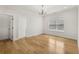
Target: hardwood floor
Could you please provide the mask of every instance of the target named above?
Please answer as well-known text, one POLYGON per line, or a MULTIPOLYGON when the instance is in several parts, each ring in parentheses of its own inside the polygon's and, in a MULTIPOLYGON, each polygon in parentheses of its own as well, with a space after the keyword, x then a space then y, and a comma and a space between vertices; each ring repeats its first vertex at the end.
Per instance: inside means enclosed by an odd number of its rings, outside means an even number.
POLYGON ((60 53, 60 54, 64 53, 69 54, 74 54, 78 53, 77 48, 78 50, 77 45, 77 41, 75 40, 64 38, 55 36, 45 35, 38 35, 40 36, 36 36, 27 38, 23 38, 19 40, 14 41, 8 40, 0 40, 0 54, 50 54, 48 53, 52 54, 56 54, 60 53))

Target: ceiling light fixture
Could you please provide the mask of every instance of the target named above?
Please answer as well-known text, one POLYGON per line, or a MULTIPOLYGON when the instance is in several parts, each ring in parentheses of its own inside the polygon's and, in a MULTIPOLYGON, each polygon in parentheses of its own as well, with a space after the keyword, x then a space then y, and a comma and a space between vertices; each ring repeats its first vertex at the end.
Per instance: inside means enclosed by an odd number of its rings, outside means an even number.
POLYGON ((44 12, 44 5, 42 5, 41 15, 42 14, 43 16, 44 12))
POLYGON ((43 17, 46 13, 45 12, 45 6, 43 4, 41 7, 41 14, 43 17))

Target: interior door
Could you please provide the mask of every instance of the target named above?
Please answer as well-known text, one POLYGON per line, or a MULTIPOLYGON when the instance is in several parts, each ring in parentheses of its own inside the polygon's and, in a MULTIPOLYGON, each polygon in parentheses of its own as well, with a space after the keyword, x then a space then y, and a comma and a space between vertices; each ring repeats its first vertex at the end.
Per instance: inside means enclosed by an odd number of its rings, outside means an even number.
POLYGON ((10 25, 9 27, 10 23, 10 18, 11 20, 10 16, 6 15, 0 15, 0 40, 5 39, 9 39, 9 31, 10 33, 9 29, 10 25))

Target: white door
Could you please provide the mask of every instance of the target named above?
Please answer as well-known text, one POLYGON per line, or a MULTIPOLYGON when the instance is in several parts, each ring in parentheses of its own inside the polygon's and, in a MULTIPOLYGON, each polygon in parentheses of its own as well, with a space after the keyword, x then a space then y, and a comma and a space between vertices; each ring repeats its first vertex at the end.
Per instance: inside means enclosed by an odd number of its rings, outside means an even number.
POLYGON ((5 39, 9 39, 10 38, 9 34, 10 36, 9 32, 10 34, 10 29, 9 31, 10 27, 10 24, 11 16, 5 15, 0 15, 0 40, 5 39))

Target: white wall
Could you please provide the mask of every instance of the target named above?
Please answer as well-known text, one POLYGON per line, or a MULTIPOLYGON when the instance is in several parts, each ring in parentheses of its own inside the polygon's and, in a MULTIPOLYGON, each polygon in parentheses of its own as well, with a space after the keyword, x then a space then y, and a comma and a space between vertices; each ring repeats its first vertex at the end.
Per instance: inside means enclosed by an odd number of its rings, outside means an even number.
POLYGON ((42 32, 43 23, 42 18, 40 15, 30 14, 31 15, 27 15, 27 24, 26 35, 27 37, 32 36, 33 36, 37 35, 42 34, 43 30, 42 32))
POLYGON ((26 36, 25 31, 26 33, 26 25, 27 25, 26 21, 26 17, 24 15, 20 15, 18 16, 17 27, 18 27, 17 30, 18 37, 16 38, 21 38, 26 36))
POLYGON ((77 13, 78 13, 77 8, 73 8, 71 9, 65 10, 51 14, 44 17, 44 33, 54 35, 65 37, 76 39, 77 39, 77 35, 78 29, 77 31, 78 28, 77 27, 78 25, 77 20, 78 22, 77 17, 78 16, 77 13), (64 32, 52 31, 49 30, 48 26, 49 20, 53 20, 57 17, 62 17, 62 18, 64 21, 64 32))
POLYGON ((43 23, 42 25, 42 19, 40 15, 26 11, 26 14, 19 14, 17 17, 17 21, 15 21, 16 23, 17 28, 16 32, 17 36, 16 34, 17 39, 24 37, 28 37, 37 35, 42 34, 42 27, 43 23))
MULTIPOLYGON (((23 11, 18 9, 6 9, 2 7, 0 9, 0 14, 7 14, 13 16, 14 19, 13 24, 14 24, 13 27, 14 27, 13 32, 13 39, 16 40, 23 37, 28 36, 26 37, 31 36, 42 34, 42 21, 41 16, 31 11, 27 10, 23 11)), ((15 7, 14 6, 14 8, 15 8, 15 7)), ((17 7, 16 6, 16 8, 17 8, 17 7)))

